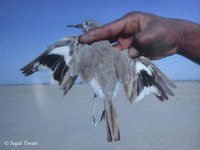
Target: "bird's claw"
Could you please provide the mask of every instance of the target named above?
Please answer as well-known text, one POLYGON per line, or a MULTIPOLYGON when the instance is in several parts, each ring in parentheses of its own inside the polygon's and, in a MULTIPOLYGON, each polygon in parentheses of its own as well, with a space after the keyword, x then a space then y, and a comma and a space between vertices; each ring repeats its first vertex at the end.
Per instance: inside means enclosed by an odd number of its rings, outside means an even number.
POLYGON ((92 119, 92 125, 97 126, 97 123, 96 118, 93 114, 92 119))

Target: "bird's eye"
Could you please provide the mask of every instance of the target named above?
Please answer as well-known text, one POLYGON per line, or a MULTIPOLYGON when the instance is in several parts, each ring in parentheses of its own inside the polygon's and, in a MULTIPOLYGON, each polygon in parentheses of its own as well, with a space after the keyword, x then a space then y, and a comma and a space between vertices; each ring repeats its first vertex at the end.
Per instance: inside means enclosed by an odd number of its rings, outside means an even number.
POLYGON ((86 25, 88 25, 87 21, 85 24, 86 25))

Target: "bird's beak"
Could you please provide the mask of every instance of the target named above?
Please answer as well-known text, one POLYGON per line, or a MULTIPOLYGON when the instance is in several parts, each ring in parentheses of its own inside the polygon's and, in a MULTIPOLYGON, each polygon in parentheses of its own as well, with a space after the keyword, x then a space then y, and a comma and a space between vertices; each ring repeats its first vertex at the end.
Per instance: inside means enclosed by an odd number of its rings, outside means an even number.
POLYGON ((67 25, 67 27, 68 27, 81 28, 82 28, 82 25, 80 24, 76 24, 78 25, 67 25))

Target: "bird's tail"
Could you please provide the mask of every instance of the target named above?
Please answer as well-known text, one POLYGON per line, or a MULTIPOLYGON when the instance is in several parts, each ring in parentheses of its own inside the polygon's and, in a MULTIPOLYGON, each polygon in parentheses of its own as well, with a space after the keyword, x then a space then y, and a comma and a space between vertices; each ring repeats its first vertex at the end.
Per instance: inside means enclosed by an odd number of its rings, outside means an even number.
POLYGON ((120 134, 118 125, 117 120, 117 115, 115 107, 113 101, 111 100, 112 99, 107 97, 106 99, 105 108, 106 122, 107 132, 107 136, 108 142, 117 141, 121 140, 120 139, 120 134))

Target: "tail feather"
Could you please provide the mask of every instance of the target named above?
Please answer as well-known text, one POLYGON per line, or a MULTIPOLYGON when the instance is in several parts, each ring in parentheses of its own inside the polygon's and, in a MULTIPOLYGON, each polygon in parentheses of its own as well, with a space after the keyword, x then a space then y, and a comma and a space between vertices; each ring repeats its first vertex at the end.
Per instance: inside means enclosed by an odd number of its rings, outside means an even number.
POLYGON ((118 125, 117 120, 117 116, 116 109, 115 109, 113 101, 109 98, 107 98, 105 107, 106 119, 107 132, 107 136, 108 142, 117 141, 121 140, 120 139, 120 134, 118 125))

